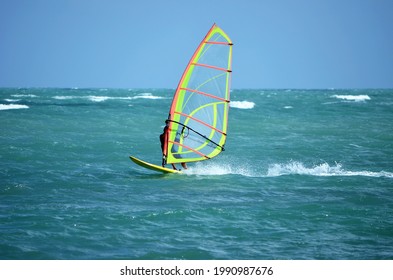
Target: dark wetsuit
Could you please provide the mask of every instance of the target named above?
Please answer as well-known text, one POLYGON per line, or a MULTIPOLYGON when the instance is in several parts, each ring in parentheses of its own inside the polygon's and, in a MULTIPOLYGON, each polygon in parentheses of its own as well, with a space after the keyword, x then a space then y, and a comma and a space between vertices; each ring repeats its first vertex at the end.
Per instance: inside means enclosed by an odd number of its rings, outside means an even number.
POLYGON ((160 137, 161 147, 162 151, 164 152, 165 136, 166 131, 168 128, 169 127, 165 126, 162 134, 160 134, 159 139, 160 137))
POLYGON ((165 135, 165 133, 162 133, 159 138, 160 138, 162 152, 164 149, 165 135))

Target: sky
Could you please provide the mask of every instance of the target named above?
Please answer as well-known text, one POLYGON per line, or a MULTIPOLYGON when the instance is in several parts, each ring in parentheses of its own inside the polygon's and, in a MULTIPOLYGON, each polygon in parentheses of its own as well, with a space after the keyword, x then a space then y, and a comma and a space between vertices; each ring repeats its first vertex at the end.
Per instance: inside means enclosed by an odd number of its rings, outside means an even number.
POLYGON ((232 88, 243 88, 393 88, 393 0, 200 0, 194 1, 170 0, 0 0, 0 87, 154 88, 175 88, 192 54, 214 22, 223 29, 233 41, 232 88))

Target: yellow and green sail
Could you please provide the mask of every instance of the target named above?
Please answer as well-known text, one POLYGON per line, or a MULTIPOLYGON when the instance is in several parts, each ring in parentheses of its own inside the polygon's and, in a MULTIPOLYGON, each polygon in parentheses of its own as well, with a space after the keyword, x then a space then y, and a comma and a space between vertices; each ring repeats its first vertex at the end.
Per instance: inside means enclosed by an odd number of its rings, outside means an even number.
POLYGON ((227 129, 230 94, 232 54, 232 42, 223 30, 214 24, 196 50, 184 72, 174 95, 168 118, 169 126, 165 140, 164 153, 166 157, 166 163, 191 162, 209 159, 217 155, 223 150, 227 135, 227 129))

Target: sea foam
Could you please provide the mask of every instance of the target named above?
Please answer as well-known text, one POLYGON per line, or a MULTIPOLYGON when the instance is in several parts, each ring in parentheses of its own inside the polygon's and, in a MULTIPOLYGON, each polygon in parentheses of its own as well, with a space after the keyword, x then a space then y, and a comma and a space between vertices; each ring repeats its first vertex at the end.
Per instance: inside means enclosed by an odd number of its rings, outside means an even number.
POLYGON ((164 99, 164 97, 158 96, 156 96, 150 93, 142 93, 136 96, 132 97, 132 99, 164 99))
POLYGON ((248 166, 242 166, 238 164, 232 164, 231 162, 225 163, 208 163, 204 162, 202 163, 197 163, 196 165, 192 166, 187 170, 183 170, 185 174, 190 175, 214 176, 231 175, 239 175, 247 177, 258 177, 253 172, 248 166))
POLYGON ((336 98, 348 101, 353 101, 357 102, 369 100, 372 99, 367 95, 335 95, 331 96, 336 98))
POLYGON ((255 103, 254 102, 246 101, 231 101, 230 103, 230 107, 234 108, 243 109, 253 109, 255 105, 255 103))
POLYGON ((30 108, 26 105, 16 104, 0 104, 0 110, 4 110, 17 109, 25 109, 30 108))
POLYGON ((30 94, 14 94, 11 96, 16 97, 25 97, 36 98, 37 96, 38 95, 30 94))
POLYGON ((87 100, 88 99, 94 102, 102 102, 107 100, 111 98, 107 96, 87 96, 87 100))
POLYGON ((5 101, 10 102, 17 102, 21 100, 19 99, 4 99, 5 101))
POLYGON ((83 96, 54 96, 53 99, 61 100, 82 99, 86 99, 93 102, 101 102, 109 100, 125 100, 146 99, 164 99, 164 97, 158 96, 156 96, 150 93, 142 93, 135 96, 123 96, 125 97, 120 96, 116 97, 110 96, 97 96, 93 95, 83 96))
POLYGON ((393 173, 384 171, 377 172, 364 170, 365 171, 352 171, 344 169, 341 164, 337 163, 334 165, 330 165, 327 163, 323 163, 309 167, 305 166, 302 162, 292 161, 284 164, 279 163, 270 165, 267 170, 261 170, 256 166, 228 163, 213 163, 203 164, 199 163, 191 167, 187 170, 183 170, 185 174, 190 175, 209 176, 238 175, 248 177, 257 177, 261 178, 266 177, 275 177, 293 175, 301 175, 322 177, 347 176, 381 177, 389 178, 393 178, 393 173))
POLYGON ((321 176, 354 176, 377 177, 382 177, 393 178, 393 173, 389 172, 382 171, 378 172, 368 171, 350 171, 343 169, 341 164, 337 163, 331 167, 328 163, 324 163, 310 167, 306 167, 303 163, 295 161, 284 164, 273 164, 269 166, 267 174, 268 177, 274 177, 286 175, 298 175, 321 176))

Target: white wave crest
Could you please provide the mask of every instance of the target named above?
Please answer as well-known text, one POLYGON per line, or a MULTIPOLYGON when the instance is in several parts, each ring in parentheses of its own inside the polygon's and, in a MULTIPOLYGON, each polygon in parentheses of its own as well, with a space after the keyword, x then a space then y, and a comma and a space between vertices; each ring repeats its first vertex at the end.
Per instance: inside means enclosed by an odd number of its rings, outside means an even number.
POLYGON ((33 98, 37 97, 37 95, 31 94, 15 94, 11 96, 16 97, 29 97, 33 98))
POLYGON ((345 100, 348 101, 353 101, 357 102, 369 100, 372 99, 367 95, 333 95, 332 97, 339 99, 345 100))
POLYGON ((160 96, 156 96, 150 93, 142 93, 134 97, 131 98, 133 99, 162 99, 164 98, 160 96))
POLYGON ((4 99, 5 101, 10 102, 17 102, 21 100, 19 99, 4 99))
POLYGON ((95 102, 100 102, 105 101, 109 99, 112 99, 112 97, 104 96, 95 96, 92 95, 88 96, 54 96, 53 99, 62 100, 82 99, 86 99, 95 102))
POLYGON ((27 109, 30 108, 26 105, 14 104, 0 104, 0 110, 4 110, 17 109, 27 109))
POLYGON ((93 102, 101 102, 109 100, 125 100, 146 99, 163 99, 164 97, 152 95, 151 93, 142 93, 136 96, 117 97, 107 96, 96 96, 92 95, 86 96, 55 96, 52 98, 59 100, 84 99, 85 99, 89 100, 93 102))
POLYGON ((244 163, 240 164, 236 162, 220 163, 198 163, 194 165, 190 165, 188 169, 183 171, 186 175, 209 176, 236 175, 259 178, 274 177, 293 175, 300 175, 326 177, 355 176, 393 178, 393 172, 379 171, 381 172, 367 171, 353 171, 345 170, 339 162, 332 166, 327 163, 324 163, 310 167, 305 166, 302 162, 292 161, 284 164, 273 164, 268 167, 268 170, 261 170, 259 167, 244 163))
POLYGON ((246 101, 231 101, 230 103, 230 107, 234 108, 243 109, 253 109, 255 105, 255 103, 254 102, 246 101))
POLYGON ((87 100, 88 99, 94 102, 102 102, 112 98, 108 97, 109 96, 87 96, 87 100))
POLYGON ((183 170, 185 174, 190 175, 197 175, 210 176, 214 175, 218 176, 223 175, 239 175, 249 177, 255 177, 250 170, 246 167, 237 165, 233 165, 229 163, 225 164, 219 163, 198 163, 194 166, 188 168, 190 169, 184 170, 183 170))
POLYGON ((307 167, 302 164, 304 163, 294 161, 284 164, 274 164, 269 167, 267 174, 268 177, 273 177, 287 175, 299 175, 322 176, 355 176, 378 177, 382 177, 393 178, 393 173, 383 171, 379 172, 367 171, 349 171, 342 168, 341 164, 337 163, 335 166, 331 166, 327 163, 323 163, 312 167, 307 167))
POLYGON ((66 100, 78 98, 77 96, 54 96, 51 98, 55 99, 60 100, 66 100))

